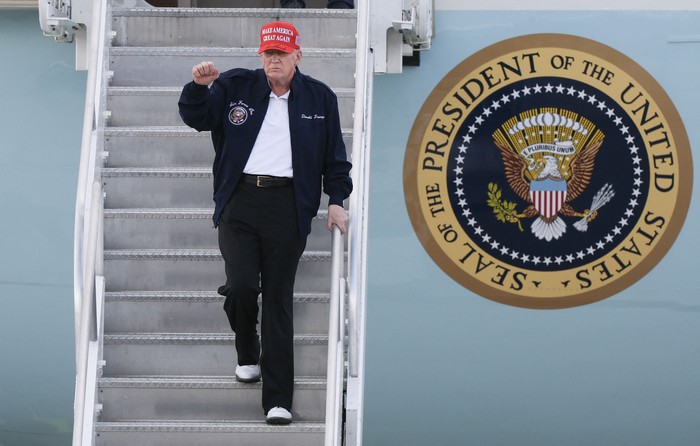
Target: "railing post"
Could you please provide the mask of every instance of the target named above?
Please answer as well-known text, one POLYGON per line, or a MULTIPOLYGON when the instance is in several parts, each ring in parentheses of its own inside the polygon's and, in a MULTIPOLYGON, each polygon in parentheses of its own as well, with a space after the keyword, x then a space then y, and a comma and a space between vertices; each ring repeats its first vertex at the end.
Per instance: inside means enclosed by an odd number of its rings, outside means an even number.
POLYGON ((344 307, 342 303, 341 292, 344 293, 341 276, 344 262, 344 252, 341 232, 337 226, 333 226, 332 235, 332 247, 331 251, 332 259, 328 338, 328 355, 327 370, 325 446, 339 446, 342 396, 342 389, 343 355, 344 307))
POLYGON ((86 403, 88 362, 90 343, 97 341, 97 325, 95 289, 95 271, 96 257, 100 255, 98 237, 101 232, 100 224, 102 203, 102 186, 100 182, 95 181, 92 186, 91 202, 90 211, 86 220, 88 229, 87 240, 84 246, 84 267, 83 274, 80 330, 77 342, 77 361, 78 365, 76 383, 74 407, 74 428, 73 445, 78 446, 82 445, 83 422, 86 409, 86 403))

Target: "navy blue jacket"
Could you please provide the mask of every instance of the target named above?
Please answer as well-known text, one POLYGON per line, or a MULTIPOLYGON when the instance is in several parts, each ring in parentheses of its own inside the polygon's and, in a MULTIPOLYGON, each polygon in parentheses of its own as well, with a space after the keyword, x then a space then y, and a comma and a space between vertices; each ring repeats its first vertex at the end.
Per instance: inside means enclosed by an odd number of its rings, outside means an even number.
MULTIPOLYGON (((217 225, 221 212, 232 195, 250 155, 268 107, 271 90, 263 69, 253 70, 237 68, 221 74, 210 88, 191 82, 184 86, 179 103, 180 116, 187 125, 199 131, 211 131, 216 157, 213 165, 215 210, 212 218, 217 225)), ((288 103, 288 109, 292 155, 293 180, 297 208, 299 235, 308 235, 311 230, 311 221, 318 211, 322 189, 329 197, 329 204, 336 204, 341 206, 352 190, 352 182, 349 176, 351 165, 347 160, 341 129, 336 95, 323 83, 303 74, 297 69, 292 81, 288 103)))

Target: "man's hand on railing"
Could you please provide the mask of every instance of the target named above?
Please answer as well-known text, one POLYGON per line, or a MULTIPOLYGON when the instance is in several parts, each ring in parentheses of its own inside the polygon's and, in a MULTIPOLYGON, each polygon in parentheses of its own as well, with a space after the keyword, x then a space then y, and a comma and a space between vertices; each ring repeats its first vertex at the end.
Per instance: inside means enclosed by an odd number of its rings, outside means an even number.
POLYGON ((344 235, 346 231, 346 224, 348 219, 347 214, 345 210, 342 206, 332 204, 328 206, 328 220, 327 227, 329 231, 332 231, 333 225, 337 225, 343 235, 344 235))

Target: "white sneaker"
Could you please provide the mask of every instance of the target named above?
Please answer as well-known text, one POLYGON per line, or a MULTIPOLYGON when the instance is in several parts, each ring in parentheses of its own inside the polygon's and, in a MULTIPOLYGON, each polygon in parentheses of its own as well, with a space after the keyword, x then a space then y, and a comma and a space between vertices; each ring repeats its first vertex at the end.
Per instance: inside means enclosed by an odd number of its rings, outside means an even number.
POLYGON ((260 366, 258 365, 237 365, 235 372, 235 377, 237 381, 241 382, 250 383, 259 381, 261 377, 260 366))
POLYGON ((267 424, 280 425, 284 425, 292 423, 292 417, 291 413, 287 410, 281 407, 277 406, 269 410, 266 420, 267 424))

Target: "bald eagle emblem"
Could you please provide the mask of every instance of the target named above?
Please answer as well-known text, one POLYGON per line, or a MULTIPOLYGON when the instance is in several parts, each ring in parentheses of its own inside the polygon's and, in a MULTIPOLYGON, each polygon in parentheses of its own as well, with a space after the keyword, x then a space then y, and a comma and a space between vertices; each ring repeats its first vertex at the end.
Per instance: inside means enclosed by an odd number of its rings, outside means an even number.
POLYGON ((516 195, 529 204, 522 212, 515 211, 515 204, 501 200, 501 191, 494 182, 489 185, 488 202, 499 220, 517 224, 522 229, 520 219, 535 218, 531 225, 531 233, 539 239, 549 241, 559 239, 567 230, 567 224, 561 217, 580 217, 573 225, 578 231, 586 231, 588 223, 595 219, 600 208, 612 199, 614 192, 609 183, 602 187, 595 196, 590 207, 583 212, 576 211, 570 203, 582 194, 588 186, 594 169, 596 156, 602 145, 604 134, 590 121, 574 112, 555 108, 528 110, 508 120, 492 134, 494 142, 502 158, 507 183, 516 195))
POLYGON ((248 110, 241 105, 237 105, 230 110, 229 117, 229 121, 234 125, 240 125, 247 121, 248 115, 248 110))

